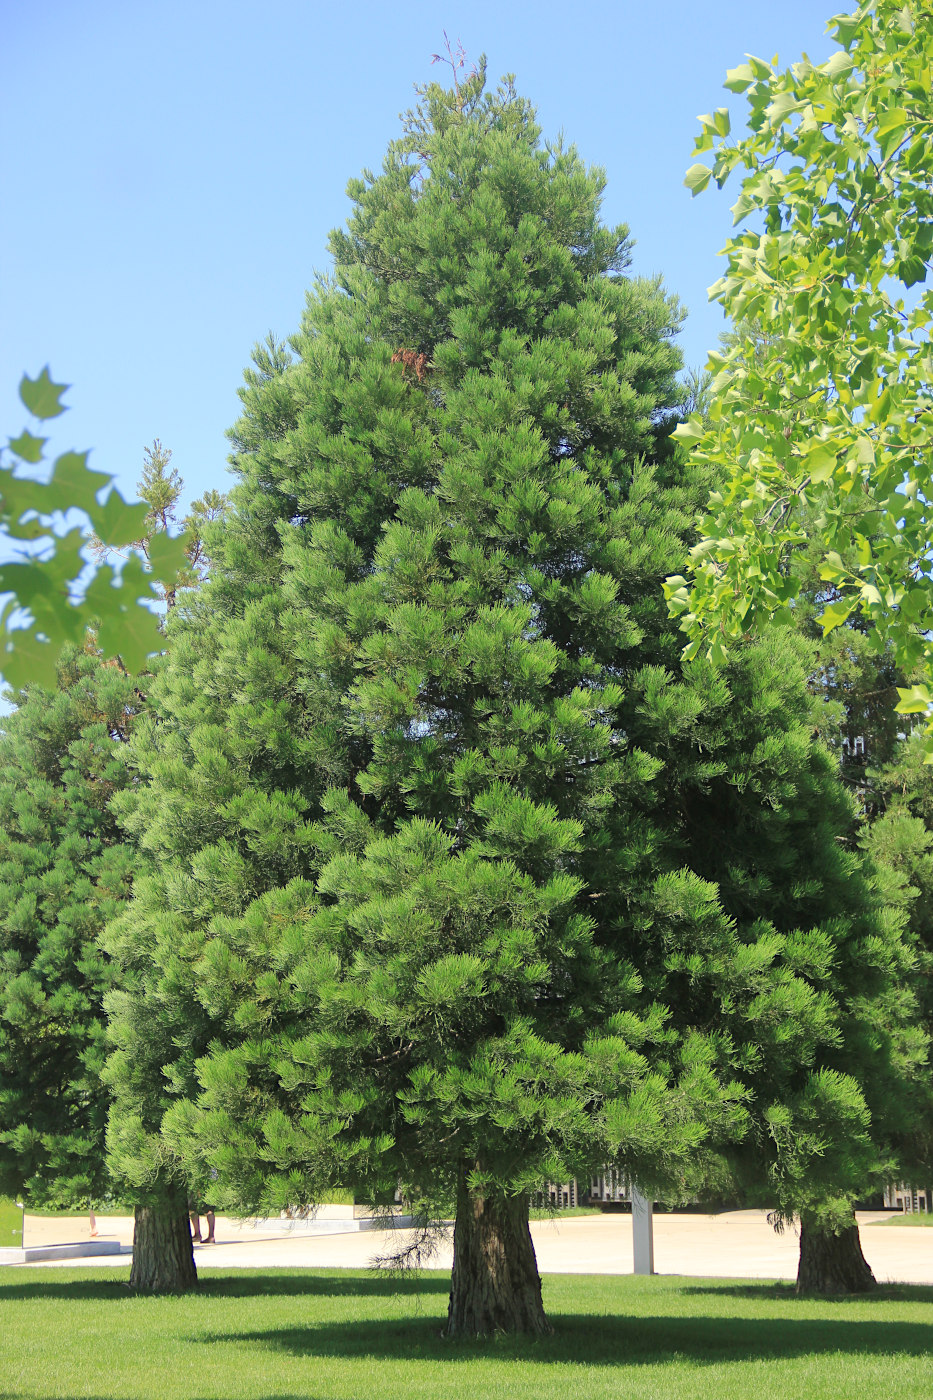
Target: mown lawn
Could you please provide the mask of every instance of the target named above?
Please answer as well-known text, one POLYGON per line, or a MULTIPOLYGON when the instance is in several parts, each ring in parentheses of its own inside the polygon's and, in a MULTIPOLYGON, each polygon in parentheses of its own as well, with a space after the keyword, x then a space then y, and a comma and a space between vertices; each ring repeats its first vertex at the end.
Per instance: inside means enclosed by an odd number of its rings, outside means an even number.
POLYGON ((795 1299, 788 1285, 658 1277, 552 1276, 545 1279, 545 1296, 556 1334, 539 1343, 503 1339, 481 1344, 450 1344, 438 1336, 446 1305, 447 1277, 436 1272, 402 1278, 355 1271, 209 1271, 195 1296, 156 1298, 130 1295, 123 1270, 7 1269, 0 1274, 0 1400, 259 1400, 408 1400, 503 1400, 503 1396, 540 1400, 692 1400, 860 1400, 930 1400, 933 1389, 933 1288, 887 1288, 868 1300, 813 1301, 795 1299))
POLYGON ((872 1226, 893 1227, 924 1227, 933 1226, 933 1214, 918 1212, 912 1212, 901 1214, 897 1214, 886 1220, 869 1222, 872 1226))

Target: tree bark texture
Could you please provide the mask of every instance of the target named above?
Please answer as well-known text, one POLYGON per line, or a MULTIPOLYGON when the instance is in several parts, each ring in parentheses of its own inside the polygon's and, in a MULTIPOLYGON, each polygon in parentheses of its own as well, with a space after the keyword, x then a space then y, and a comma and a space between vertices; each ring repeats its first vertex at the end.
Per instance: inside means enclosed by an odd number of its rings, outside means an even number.
POLYGON ((173 1191, 160 1198, 135 1207, 133 1257, 130 1278, 130 1287, 156 1292, 180 1292, 195 1288, 197 1281, 192 1238, 186 1198, 180 1191, 173 1191))
POLYGON ((876 1286, 876 1280, 861 1250, 858 1227, 853 1218, 852 1223, 837 1234, 821 1229, 812 1222, 801 1219, 799 1261, 796 1292, 829 1295, 868 1292, 876 1286))
POLYGON ((471 1193, 463 1176, 458 1189, 451 1288, 446 1335, 450 1337, 479 1337, 497 1333, 544 1335, 552 1331, 543 1310, 540 1278, 529 1228, 527 1197, 479 1196, 471 1193))

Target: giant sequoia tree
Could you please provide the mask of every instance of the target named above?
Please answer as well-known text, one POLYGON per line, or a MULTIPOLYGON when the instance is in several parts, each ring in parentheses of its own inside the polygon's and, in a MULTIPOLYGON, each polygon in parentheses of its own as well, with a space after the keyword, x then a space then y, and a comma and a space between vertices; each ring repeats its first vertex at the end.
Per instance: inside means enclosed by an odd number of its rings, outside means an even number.
MULTIPOLYGON (((836 842, 833 775, 811 742, 800 674, 784 653, 748 648, 727 677, 700 661, 683 671, 660 585, 682 557, 708 482, 670 447, 679 310, 657 284, 627 277, 628 233, 599 223, 602 179, 567 148, 543 146, 530 107, 507 87, 486 95, 481 71, 451 94, 432 84, 378 174, 353 183, 349 227, 331 238, 336 271, 312 291, 292 356, 271 342, 257 352, 235 431, 236 514, 210 537, 214 578, 173 623, 171 658, 152 688, 156 714, 138 728, 133 758, 149 781, 120 796, 122 818, 153 860, 110 937, 138 981, 114 1010, 124 1088, 113 1123, 123 1161, 174 1160, 218 1172, 215 1190, 240 1207, 273 1209, 339 1183, 376 1195, 400 1182, 424 1210, 456 1204, 451 1334, 546 1328, 528 1225, 528 1194, 543 1177, 614 1162, 649 1189, 688 1191, 747 1125, 745 1101, 767 1082, 785 1112, 770 1140, 776 1178, 820 1150, 812 1122, 843 1093, 855 1110, 834 1126, 868 1139, 860 1086, 825 1057, 845 1044, 844 1011, 829 986, 837 944, 871 937, 862 893, 849 897, 838 861, 824 899, 818 855, 836 842), (754 841, 782 834, 780 854, 761 872, 754 841), (806 880, 791 880, 800 846, 811 847, 806 880), (134 1084, 134 1049, 156 1047, 134 1084), (756 1073, 768 1055, 778 1058, 770 1080, 756 1073), (775 700, 759 689, 783 675, 775 700)), ((753 1119, 767 1137, 766 1102, 753 1119)))
POLYGON ((18 709, 4 719, 0 750, 0 1182, 36 1206, 85 1206, 113 1192, 104 1143, 108 1096, 100 1077, 106 1052, 103 998, 113 981, 113 970, 97 942, 105 921, 130 894, 133 863, 108 808, 111 795, 126 781, 123 746, 140 705, 133 682, 116 662, 105 662, 91 646, 70 651, 60 660, 57 690, 34 689, 20 695, 18 709))
MULTIPOLYGON (((85 1205, 113 1193, 136 1201, 136 1226, 132 1282, 141 1286, 183 1287, 196 1280, 183 1182, 169 1179, 161 1163, 146 1175, 121 1173, 118 1153, 108 1159, 104 1135, 112 1095, 105 1080, 107 995, 132 982, 132 968, 107 955, 102 943, 105 925, 128 898, 140 865, 137 854, 125 840, 110 806, 114 795, 134 780, 127 762, 129 736, 145 707, 149 678, 131 675, 119 659, 105 660, 91 633, 80 648, 72 646, 60 656, 53 689, 33 685, 15 694, 16 710, 4 719, 0 746, 0 1184, 24 1194, 31 1205, 85 1205)), ((140 533, 133 546, 155 567, 175 548, 187 565, 171 587, 193 588, 205 567, 202 527, 223 513, 224 499, 214 491, 192 505, 182 543, 164 537, 183 486, 177 473, 168 471, 171 455, 157 443, 147 451, 138 489, 144 504, 133 518, 140 533)), ((100 557, 112 552, 107 531, 93 542, 100 557)))

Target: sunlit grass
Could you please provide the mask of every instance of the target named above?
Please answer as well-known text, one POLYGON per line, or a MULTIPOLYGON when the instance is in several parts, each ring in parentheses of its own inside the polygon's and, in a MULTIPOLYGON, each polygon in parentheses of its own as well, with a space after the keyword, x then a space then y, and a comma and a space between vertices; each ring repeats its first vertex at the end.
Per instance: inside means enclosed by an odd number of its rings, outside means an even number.
POLYGON ((917 1211, 913 1212, 896 1214, 888 1219, 870 1222, 871 1226, 879 1226, 924 1227, 933 1226, 933 1215, 917 1211))
POLYGON ((275 1400, 383 1400, 504 1400, 621 1400, 764 1400, 783 1395, 795 1400, 929 1399, 933 1386, 933 1288, 890 1287, 869 1298, 825 1301, 795 1299, 789 1285, 672 1278, 552 1276, 545 1278, 545 1301, 556 1332, 539 1343, 511 1338, 452 1344, 439 1336, 447 1302, 448 1276, 432 1272, 400 1278, 360 1271, 242 1271, 208 1274, 196 1294, 177 1297, 136 1296, 127 1289, 125 1271, 8 1268, 0 1276, 0 1398, 6 1400, 275 1400))

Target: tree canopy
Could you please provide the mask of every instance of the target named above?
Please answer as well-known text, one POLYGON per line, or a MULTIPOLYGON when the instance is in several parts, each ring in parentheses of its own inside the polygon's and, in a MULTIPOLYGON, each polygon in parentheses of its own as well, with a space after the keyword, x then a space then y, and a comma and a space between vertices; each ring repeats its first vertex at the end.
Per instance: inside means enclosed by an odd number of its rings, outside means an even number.
POLYGON ((141 702, 133 681, 116 661, 104 662, 92 640, 85 648, 69 648, 60 660, 55 690, 31 687, 14 713, 4 718, 0 749, 0 1182, 35 1206, 73 1206, 101 1200, 112 1193, 104 1140, 109 1097, 102 1075, 107 1051, 103 999, 115 972, 97 941, 107 920, 130 895, 134 863, 110 809, 110 796, 126 782, 125 744, 141 702))
POLYGON ((708 423, 693 418, 677 435, 718 477, 686 573, 668 581, 669 604, 690 636, 686 654, 723 658, 739 638, 773 620, 786 620, 799 591, 798 552, 814 529, 820 543, 822 576, 837 592, 821 613, 827 633, 859 608, 867 622, 870 641, 879 653, 889 643, 896 663, 907 673, 921 667, 921 679, 901 688, 901 713, 927 713, 933 698, 928 679, 933 658, 933 601, 928 565, 933 545, 931 414, 933 292, 924 287, 933 252, 933 202, 928 177, 933 154, 933 11, 925 0, 875 0, 829 22, 839 49, 822 64, 805 57, 784 71, 754 56, 728 73, 726 88, 748 98, 747 132, 732 140, 728 108, 703 117, 697 152, 714 152, 714 163, 692 165, 686 180, 693 193, 742 173, 741 191, 732 212, 742 228, 726 244, 727 271, 711 290, 740 330, 730 350, 709 358, 714 377, 708 423))
MULTIPOLYGON (((0 595, 5 595, 0 617, 0 674, 9 686, 57 685, 57 662, 65 642, 81 645, 88 626, 94 626, 98 644, 108 656, 120 656, 129 670, 140 671, 160 645, 159 616, 142 605, 161 589, 174 588, 179 571, 186 567, 189 542, 161 532, 144 559, 133 549, 124 554, 122 568, 105 561, 88 577, 88 530, 72 521, 63 535, 55 524, 75 511, 86 516, 103 555, 152 535, 147 503, 126 503, 108 475, 88 467, 88 452, 67 451, 56 458, 47 483, 18 473, 43 464, 47 440, 27 428, 7 442, 13 461, 0 461, 0 540, 6 557, 0 563, 0 595), (8 546, 15 542, 42 542, 43 554, 25 551, 19 560, 8 546), (102 504, 97 497, 110 486, 102 504)), ((60 399, 69 386, 53 382, 47 366, 34 380, 24 375, 20 385, 20 399, 38 425, 58 416, 67 409, 60 399)))

